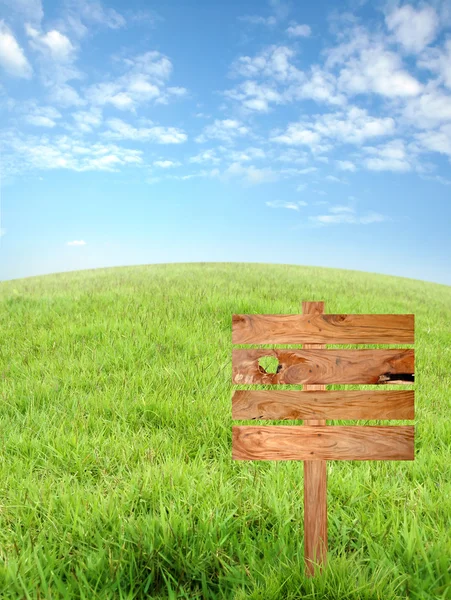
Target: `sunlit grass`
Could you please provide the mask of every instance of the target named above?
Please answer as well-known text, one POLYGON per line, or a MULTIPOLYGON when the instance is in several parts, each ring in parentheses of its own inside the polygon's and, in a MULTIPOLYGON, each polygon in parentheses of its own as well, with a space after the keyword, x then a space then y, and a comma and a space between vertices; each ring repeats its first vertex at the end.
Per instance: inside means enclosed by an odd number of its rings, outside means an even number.
MULTIPOLYGON (((2 445, 0 469, 0 598, 111 598, 338 599, 451 599, 451 342, 451 287, 419 281, 350 271, 295 266, 233 263, 190 263, 102 269, 9 281, 0 284, 0 389, 2 445), (313 580, 304 579, 303 548, 303 463, 299 461, 231 461, 231 425, 257 422, 231 420, 231 314, 301 313, 303 300, 324 300, 326 313, 415 313, 415 345, 416 461, 328 461, 329 558, 326 572, 313 580)), ((359 424, 403 424, 411 421, 354 421, 359 424)), ((283 420, 257 423, 292 424, 283 420)))

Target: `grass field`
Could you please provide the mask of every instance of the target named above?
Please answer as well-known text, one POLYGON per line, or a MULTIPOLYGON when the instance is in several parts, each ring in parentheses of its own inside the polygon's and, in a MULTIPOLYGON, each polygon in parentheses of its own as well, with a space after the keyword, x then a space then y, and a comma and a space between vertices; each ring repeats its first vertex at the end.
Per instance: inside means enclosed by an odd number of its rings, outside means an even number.
MULTIPOLYGON (((178 263, 84 271, 0 282, 0 383, 2 447, 0 469, 0 599, 119 598, 260 599, 451 599, 451 287, 408 279, 350 271, 300 266, 233 263, 178 263), (388 462, 328 461, 329 567, 317 579, 304 579, 303 546, 303 463, 299 461, 231 461, 231 424, 297 424, 293 422, 231 421, 231 314, 236 313, 300 313, 302 300, 325 300, 325 313, 415 313, 415 461, 388 462)), ((337 424, 408 424, 413 422, 333 421, 337 424)))

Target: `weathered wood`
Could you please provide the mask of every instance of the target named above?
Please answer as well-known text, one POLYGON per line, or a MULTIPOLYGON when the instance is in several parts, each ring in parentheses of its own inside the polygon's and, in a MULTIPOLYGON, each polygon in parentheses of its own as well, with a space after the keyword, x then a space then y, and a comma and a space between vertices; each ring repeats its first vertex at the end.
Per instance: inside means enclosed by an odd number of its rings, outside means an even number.
POLYGON ((403 460, 414 460, 414 426, 284 426, 266 426, 232 426, 232 458, 236 460, 403 460))
POLYGON ((414 343, 414 314, 356 314, 304 314, 279 315, 241 314, 232 315, 232 344, 303 344, 308 343, 353 344, 363 343, 374 344, 389 344, 414 343))
MULTIPOLYGON (((313 576, 317 564, 321 570, 325 567, 327 560, 328 537, 327 528, 327 468, 326 461, 314 460, 304 460, 304 550, 305 572, 307 577, 313 576)), ((303 315, 312 319, 324 313, 324 302, 302 302, 303 315)), ((319 384, 304 385, 304 390, 321 393, 325 389, 325 385, 319 384)), ((326 426, 326 419, 305 420, 304 425, 309 426, 326 426)), ((321 344, 311 343, 304 346, 306 350, 319 350, 326 347, 321 344)))
POLYGON ((414 382, 414 349, 374 349, 345 350, 325 349, 314 350, 306 349, 232 349, 232 380, 234 384, 397 384, 406 384, 414 382), (274 356, 279 360, 278 373, 268 373, 257 363, 262 356, 274 356))
POLYGON ((253 419, 266 420, 300 420, 319 419, 339 420, 414 419, 414 390, 387 390, 379 391, 341 390, 319 391, 277 390, 236 390, 232 397, 232 419, 237 420, 253 419))

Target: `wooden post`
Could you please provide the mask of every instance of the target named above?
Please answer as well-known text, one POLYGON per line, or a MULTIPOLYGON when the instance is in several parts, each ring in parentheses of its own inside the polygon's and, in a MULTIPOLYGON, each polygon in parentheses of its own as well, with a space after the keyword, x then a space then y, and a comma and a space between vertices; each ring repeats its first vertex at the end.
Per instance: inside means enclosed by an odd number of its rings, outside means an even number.
MULTIPOLYGON (((327 469, 325 460, 304 460, 304 549, 305 571, 306 576, 310 577, 314 575, 316 564, 321 569, 326 565, 327 549, 327 469)), ((324 302, 302 302, 303 315, 316 315, 324 313, 324 302)), ((327 386, 318 384, 303 385, 304 391, 312 391, 325 390, 327 386)), ((311 426, 326 426, 326 420, 304 420, 304 425, 311 426)), ((326 349, 326 344, 304 344, 304 349, 326 349)))

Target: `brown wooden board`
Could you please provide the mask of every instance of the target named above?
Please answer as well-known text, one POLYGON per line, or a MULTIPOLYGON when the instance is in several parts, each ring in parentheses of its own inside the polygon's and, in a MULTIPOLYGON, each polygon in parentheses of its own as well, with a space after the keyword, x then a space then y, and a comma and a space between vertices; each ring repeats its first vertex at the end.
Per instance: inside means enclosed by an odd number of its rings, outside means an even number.
POLYGON ((325 349, 314 350, 280 349, 232 349, 232 383, 241 385, 252 384, 410 384, 414 382, 414 349, 394 349, 390 350, 380 349, 339 350, 325 349), (279 360, 278 373, 268 373, 257 363, 262 356, 273 356, 279 360))
POLYGON ((341 390, 319 391, 275 390, 236 390, 232 397, 232 419, 237 420, 253 419, 268 420, 278 420, 341 419, 357 420, 384 419, 414 419, 414 390, 383 390, 379 391, 341 390))
POLYGON ((308 343, 353 344, 363 343, 374 344, 391 344, 414 343, 414 314, 371 314, 367 315, 339 314, 290 314, 284 315, 234 314, 232 318, 232 344, 301 344, 308 343))
POLYGON ((398 460, 414 460, 414 426, 272 426, 232 426, 232 459, 237 460, 398 460))

